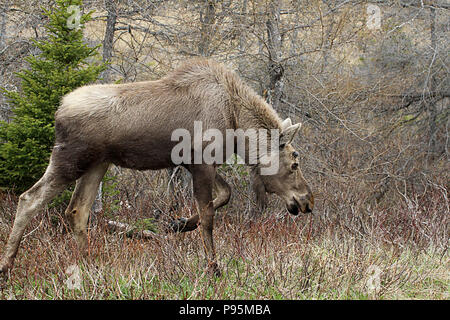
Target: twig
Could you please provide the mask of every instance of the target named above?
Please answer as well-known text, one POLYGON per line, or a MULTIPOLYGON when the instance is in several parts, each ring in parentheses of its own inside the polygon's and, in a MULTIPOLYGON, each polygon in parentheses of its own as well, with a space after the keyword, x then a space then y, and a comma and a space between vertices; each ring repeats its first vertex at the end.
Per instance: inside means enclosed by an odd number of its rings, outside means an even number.
POLYGON ((125 233, 127 237, 141 239, 160 239, 163 237, 156 233, 149 230, 143 230, 139 231, 134 227, 128 224, 112 220, 107 221, 107 225, 110 231, 113 231, 121 233, 125 233))

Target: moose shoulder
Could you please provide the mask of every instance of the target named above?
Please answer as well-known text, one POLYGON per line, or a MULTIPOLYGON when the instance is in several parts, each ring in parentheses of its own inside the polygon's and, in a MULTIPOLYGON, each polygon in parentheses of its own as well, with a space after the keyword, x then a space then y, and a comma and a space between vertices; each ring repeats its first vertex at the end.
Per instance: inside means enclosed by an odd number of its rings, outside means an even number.
MULTIPOLYGON (((86 228, 90 208, 95 198, 97 187, 110 164, 140 170, 170 168, 175 166, 172 157, 172 150, 178 143, 172 139, 172 133, 180 128, 194 136, 195 123, 201 123, 203 130, 213 129, 225 135, 227 130, 255 130, 256 148, 249 147, 249 143, 231 146, 252 168, 255 190, 262 206, 266 192, 274 193, 283 199, 289 212, 293 214, 311 212, 314 205, 313 196, 300 170, 298 153, 291 144, 293 138, 300 128, 300 124, 292 124, 290 119, 282 121, 272 107, 268 104, 249 87, 232 71, 220 64, 207 59, 195 59, 186 63, 176 70, 159 80, 126 84, 92 85, 79 88, 64 97, 55 117, 56 139, 48 167, 42 178, 31 188, 20 196, 14 224, 0 263, 0 271, 4 272, 11 268, 25 229, 31 218, 72 182, 76 180, 76 187, 66 212, 76 239, 81 249, 87 246, 86 228), (267 143, 265 148, 261 148, 261 141, 272 141, 277 136, 276 146, 267 143), (270 174, 264 174, 274 163, 278 164, 270 174), (248 161, 255 152, 255 164, 248 161)), ((194 195, 197 202, 198 214, 181 224, 185 231, 194 229, 199 223, 211 271, 218 272, 212 237, 214 210, 228 201, 230 188, 216 172, 217 163, 186 161, 182 164, 192 173, 194 195), (217 196, 213 200, 213 188, 217 196)), ((203 142, 199 144, 201 152, 208 144, 203 142)), ((192 149, 192 157, 198 151, 198 147, 192 149)), ((215 146, 225 149, 226 143, 215 146)))

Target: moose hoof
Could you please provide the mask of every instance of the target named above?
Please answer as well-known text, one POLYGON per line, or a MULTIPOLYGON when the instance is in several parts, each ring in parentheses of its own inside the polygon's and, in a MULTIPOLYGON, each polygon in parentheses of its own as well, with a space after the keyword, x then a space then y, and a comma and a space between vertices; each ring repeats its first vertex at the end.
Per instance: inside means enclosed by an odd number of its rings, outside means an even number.
POLYGON ((208 273, 216 277, 220 277, 221 276, 221 272, 219 268, 217 263, 215 262, 209 262, 208 265, 208 273))
POLYGON ((170 229, 174 232, 186 232, 195 230, 198 227, 199 223, 195 220, 183 218, 179 218, 176 220, 170 223, 170 229))
POLYGON ((179 218, 176 220, 171 222, 170 225, 170 229, 171 231, 176 233, 179 232, 183 232, 185 228, 187 223, 187 219, 183 218, 179 218))
POLYGON ((0 275, 6 275, 11 268, 12 268, 12 264, 4 261, 1 261, 0 264, 0 275))

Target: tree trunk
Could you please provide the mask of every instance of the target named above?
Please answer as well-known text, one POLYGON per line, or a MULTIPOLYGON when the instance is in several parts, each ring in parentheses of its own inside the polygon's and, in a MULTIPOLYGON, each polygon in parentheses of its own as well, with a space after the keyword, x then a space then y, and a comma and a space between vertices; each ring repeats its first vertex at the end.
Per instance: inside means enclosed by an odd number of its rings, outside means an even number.
MULTIPOLYGON (((428 157, 429 160, 433 160, 436 154, 436 133, 437 129, 436 124, 437 112, 436 103, 437 103, 435 99, 431 99, 426 103, 428 104, 429 120, 429 134, 428 157)), ((436 10, 434 7, 430 7, 430 13, 431 33, 430 35, 431 39, 432 57, 432 61, 433 61, 437 52, 436 25, 436 10)), ((430 92, 434 92, 436 89, 436 80, 433 71, 433 62, 430 65, 430 69, 429 88, 430 92)))
MULTIPOLYGON (((115 27, 117 19, 117 15, 116 6, 113 0, 105 0, 105 5, 107 12, 107 21, 104 39, 103 42, 103 62, 111 62, 113 50, 114 39, 115 27)), ((108 68, 104 71, 102 75, 104 84, 110 81, 111 68, 109 65, 108 68)))
POLYGON ((198 53, 202 56, 210 56, 209 48, 212 36, 213 36, 213 26, 215 22, 215 18, 216 0, 206 0, 206 7, 204 11, 202 10, 200 12, 201 32, 200 36, 201 36, 198 48, 198 53), (203 17, 203 12, 205 13, 203 17))
MULTIPOLYGON (((103 62, 110 62, 112 57, 114 40, 115 27, 117 19, 116 4, 115 6, 114 0, 105 0, 105 5, 107 12, 107 21, 104 39, 103 42, 103 62)), ((94 213, 100 212, 102 209, 102 182, 100 182, 96 197, 92 207, 93 214, 94 213)), ((109 83, 111 80, 111 68, 109 64, 107 68, 101 75, 103 83, 109 83)))
POLYGON ((272 0, 269 5, 269 11, 268 18, 266 23, 268 39, 268 48, 269 60, 268 64, 269 82, 267 93, 267 100, 275 110, 280 111, 279 109, 284 87, 284 81, 283 77, 284 73, 284 69, 281 63, 282 55, 282 47, 281 36, 279 28, 280 22, 280 0, 272 0))
POLYGON ((6 12, 8 11, 9 7, 9 3, 6 3, 0 7, 0 50, 4 48, 5 45, 6 35, 7 16, 6 12))

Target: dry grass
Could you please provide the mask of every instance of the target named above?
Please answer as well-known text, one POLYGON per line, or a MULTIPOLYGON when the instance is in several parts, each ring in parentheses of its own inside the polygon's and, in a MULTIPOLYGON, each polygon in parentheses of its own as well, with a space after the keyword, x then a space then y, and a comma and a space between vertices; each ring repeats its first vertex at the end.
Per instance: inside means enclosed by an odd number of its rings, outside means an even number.
MULTIPOLYGON (((438 185, 429 189, 425 198, 413 197, 398 201, 396 206, 384 209, 364 207, 364 202, 349 196, 350 188, 322 195, 314 215, 288 216, 277 200, 271 201, 270 213, 250 220, 247 214, 245 179, 231 179, 236 191, 232 203, 217 213, 214 233, 219 265, 222 270, 222 277, 212 279, 206 272, 204 255, 198 230, 182 235, 164 234, 165 217, 159 219, 160 238, 146 240, 129 238, 124 234, 108 233, 105 217, 110 216, 108 205, 91 225, 89 253, 87 257, 80 256, 73 239, 65 230, 63 219, 53 219, 62 210, 48 209, 45 214, 34 219, 22 244, 13 271, 8 279, 3 282, 0 299, 449 299, 449 275, 448 235, 449 218, 447 191, 438 185), (79 267, 81 280, 79 288, 71 289, 70 266, 79 267), (331 204, 340 204, 336 209, 331 204)), ((116 219, 133 224, 144 216, 150 217, 154 209, 165 205, 170 199, 162 193, 157 197, 152 193, 139 203, 139 210, 122 207, 115 212, 116 219)), ((0 241, 3 249, 13 219, 17 198, 3 193, 1 201, 1 218, 0 241)), ((188 203, 178 211, 179 215, 190 215, 188 203)), ((161 173, 152 173, 154 180, 161 184, 161 173)))

